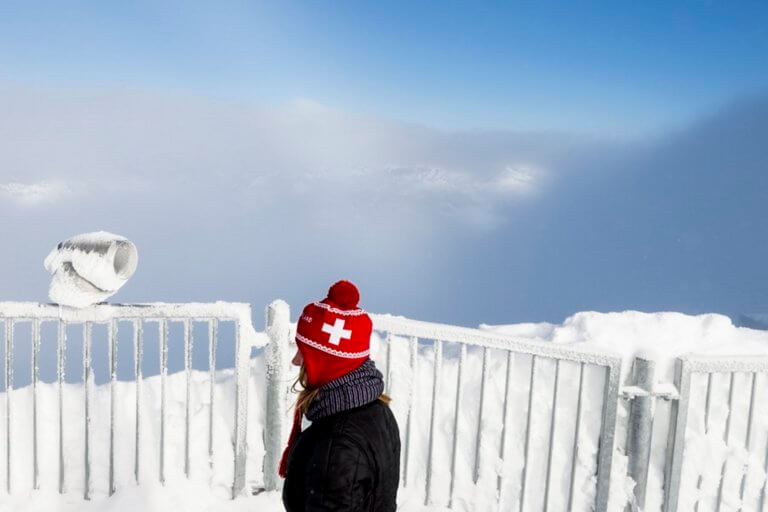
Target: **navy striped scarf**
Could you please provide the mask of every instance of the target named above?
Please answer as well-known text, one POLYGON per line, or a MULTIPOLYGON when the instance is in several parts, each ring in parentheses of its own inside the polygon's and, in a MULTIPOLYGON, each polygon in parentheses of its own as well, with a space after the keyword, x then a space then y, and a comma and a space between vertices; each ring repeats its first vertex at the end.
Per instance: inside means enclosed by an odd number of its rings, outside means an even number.
POLYGON ((375 401, 383 393, 384 387, 383 376, 372 360, 368 359, 358 368, 324 385, 310 404, 305 415, 311 422, 337 413, 359 407, 375 401))

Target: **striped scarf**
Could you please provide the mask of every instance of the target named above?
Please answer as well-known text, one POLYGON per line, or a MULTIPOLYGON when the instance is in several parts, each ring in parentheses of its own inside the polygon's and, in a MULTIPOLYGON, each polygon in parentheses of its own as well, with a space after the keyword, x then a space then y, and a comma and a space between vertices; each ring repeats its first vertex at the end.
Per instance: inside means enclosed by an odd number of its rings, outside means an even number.
POLYGON ((373 361, 368 359, 358 368, 328 383, 322 387, 315 398, 310 404, 305 415, 311 422, 337 413, 359 407, 375 401, 382 393, 384 389, 383 377, 373 361))

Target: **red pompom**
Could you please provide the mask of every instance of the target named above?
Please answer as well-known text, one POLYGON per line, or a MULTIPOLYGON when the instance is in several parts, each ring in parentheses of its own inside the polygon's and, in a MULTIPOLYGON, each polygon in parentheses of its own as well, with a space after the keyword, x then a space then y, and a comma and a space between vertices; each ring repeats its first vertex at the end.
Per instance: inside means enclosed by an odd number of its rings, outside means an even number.
POLYGON ((328 293, 328 299, 336 304, 343 309, 352 309, 356 308, 360 298, 359 292, 356 286, 352 282, 345 280, 341 280, 331 286, 328 293))

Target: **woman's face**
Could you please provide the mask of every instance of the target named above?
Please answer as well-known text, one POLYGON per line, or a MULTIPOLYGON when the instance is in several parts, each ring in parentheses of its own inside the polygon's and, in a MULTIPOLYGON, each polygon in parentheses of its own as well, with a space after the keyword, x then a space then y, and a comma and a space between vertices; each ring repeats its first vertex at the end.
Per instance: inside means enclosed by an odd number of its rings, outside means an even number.
POLYGON ((296 353, 291 361, 293 365, 297 366, 301 366, 303 362, 303 357, 300 350, 297 349, 296 353))

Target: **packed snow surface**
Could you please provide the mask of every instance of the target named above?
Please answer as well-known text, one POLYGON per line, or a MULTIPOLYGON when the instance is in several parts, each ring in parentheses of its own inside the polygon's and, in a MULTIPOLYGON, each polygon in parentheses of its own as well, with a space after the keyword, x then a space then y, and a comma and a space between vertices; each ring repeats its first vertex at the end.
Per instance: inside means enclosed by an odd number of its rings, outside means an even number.
MULTIPOLYGON (((71 420, 66 435, 67 494, 58 495, 58 435, 56 387, 45 383, 38 388, 40 408, 40 491, 31 491, 31 454, 31 388, 12 390, 14 449, 13 496, 0 494, 0 510, 17 512, 164 511, 283 511, 279 494, 267 492, 231 501, 227 499, 232 473, 232 422, 234 398, 232 375, 225 370, 217 375, 213 472, 206 457, 209 404, 206 372, 194 373, 192 415, 192 479, 183 476, 183 431, 185 384, 183 372, 169 376, 168 429, 171 433, 166 455, 169 472, 166 486, 157 484, 159 390, 157 376, 145 379, 143 389, 142 483, 138 487, 133 479, 135 383, 121 381, 118 386, 116 495, 107 498, 108 388, 101 385, 94 390, 94 498, 90 503, 82 501, 83 464, 82 389, 68 383, 65 395, 65 413, 71 420)), ((460 343, 444 343, 438 388, 434 390, 435 346, 427 339, 420 339, 415 351, 416 372, 411 369, 412 348, 407 337, 391 336, 391 364, 387 365, 387 337, 377 333, 372 337, 372 357, 387 378, 407 460, 408 482, 398 495, 400 511, 446 511, 450 499, 453 440, 457 438, 453 508, 466 511, 517 510, 521 493, 527 412, 532 359, 526 353, 507 356, 505 350, 491 349, 483 410, 479 403, 484 350, 469 346, 461 366, 460 343), (429 433, 433 391, 436 395, 432 465, 428 467, 429 433), (424 507, 424 481, 429 470, 432 474, 432 507, 424 507), (461 368, 463 386, 457 411, 457 382, 461 368), (473 482, 477 459, 478 482, 473 482), (502 444, 502 422, 507 426, 502 444)), ((625 386, 635 354, 658 361, 656 393, 675 394, 671 384, 675 357, 685 354, 768 356, 768 332, 735 327, 727 317, 715 314, 692 316, 676 313, 583 313, 576 314, 559 324, 536 323, 481 327, 484 331, 510 334, 519 340, 603 350, 623 355, 625 386)), ((572 492, 573 510, 588 512, 594 499, 604 374, 600 367, 584 367, 581 429, 576 431, 576 402, 580 375, 578 362, 560 363, 557 408, 553 411, 555 363, 545 358, 537 361, 530 422, 531 428, 525 511, 540 510, 544 501, 549 441, 553 442, 549 510, 565 510, 572 492), (552 417, 557 419, 553 434, 550 429, 552 417), (573 460, 574 437, 578 448, 573 460)), ((704 428, 705 377, 692 379, 692 406, 686 435, 688 450, 683 469, 680 510, 693 510, 697 498, 709 509, 719 492, 719 470, 725 466, 722 512, 738 510, 743 477, 745 507, 756 507, 765 477, 763 465, 768 439, 768 412, 761 407, 755 414, 750 450, 744 444, 746 409, 751 381, 747 373, 734 377, 736 418, 730 422, 731 438, 725 439, 729 378, 714 377, 709 428, 704 428)), ((260 471, 264 453, 265 355, 261 350, 254 356, 249 384, 248 488, 258 488, 264 481, 260 471)), ((663 471, 670 402, 657 402, 646 511, 661 511, 663 471)), ((634 483, 627 476, 623 447, 626 401, 621 401, 609 512, 623 512, 634 483)), ((758 404, 768 399, 768 381, 763 374, 757 379, 758 404)), ((5 436, 5 406, 0 409, 0 435, 5 436)), ((285 399, 285 422, 290 420, 290 398, 285 399)), ((5 443, 0 443, 0 462, 5 460, 5 443)), ((4 464, 0 464, 0 483, 5 481, 4 464)), ((293 379, 293 374, 285 378, 286 389, 293 379)))

